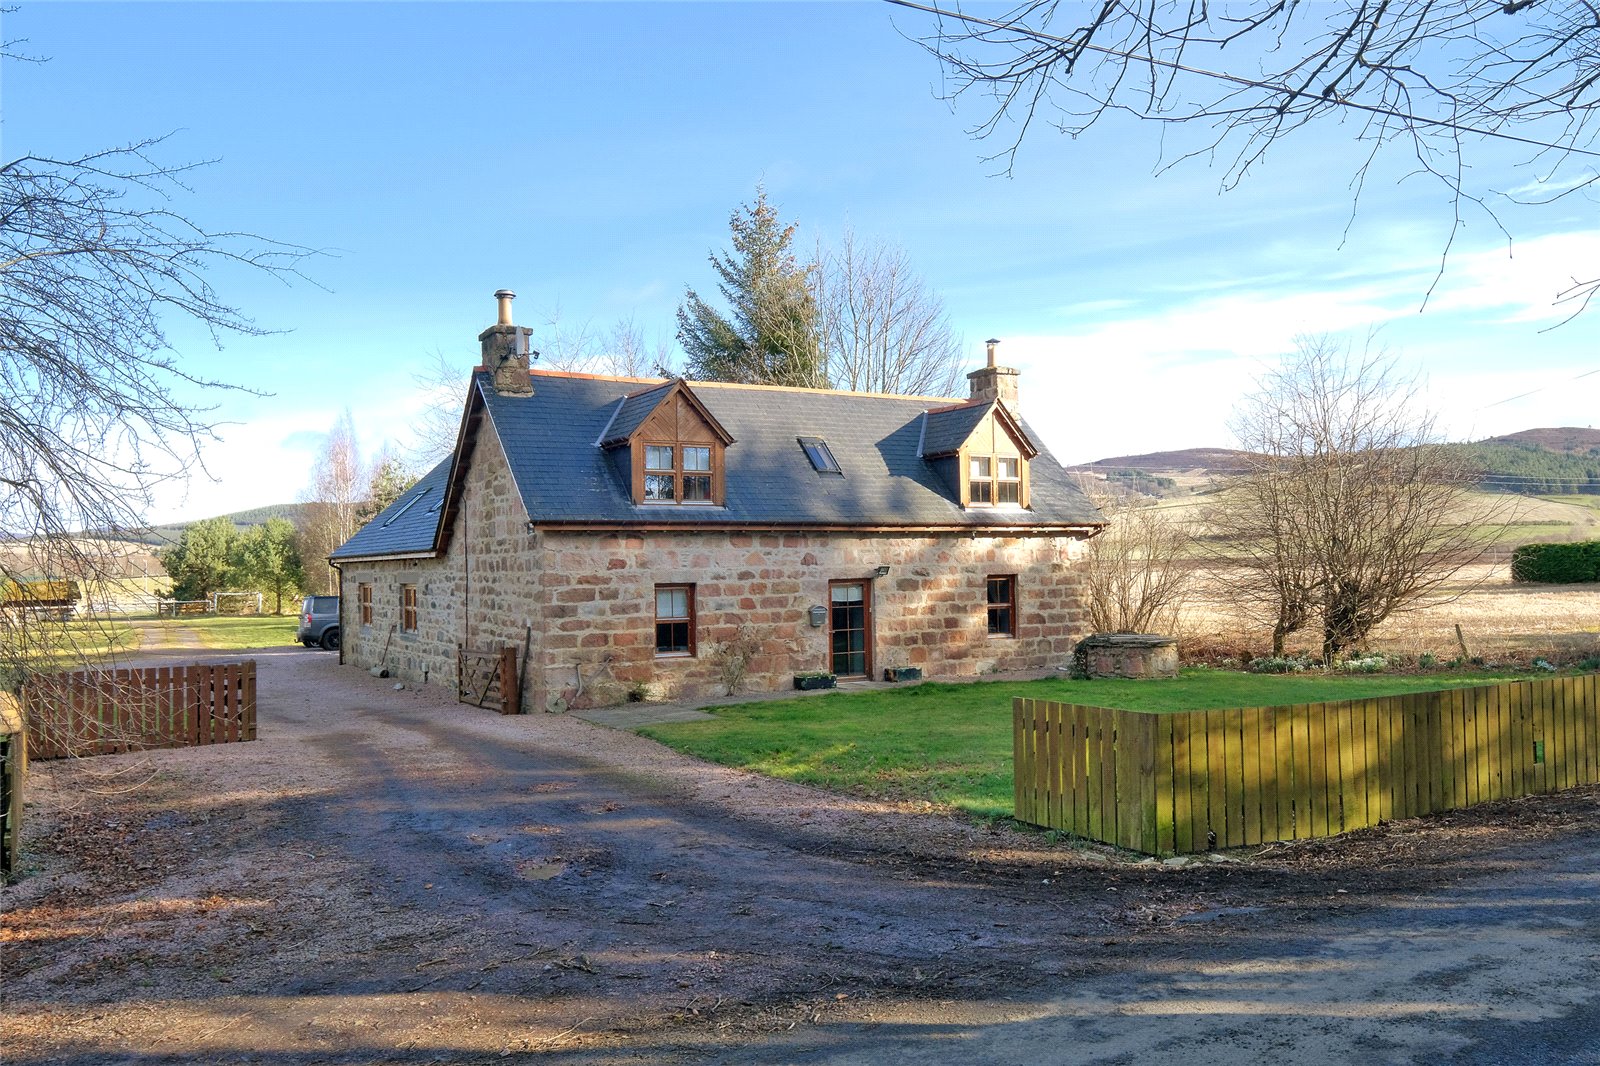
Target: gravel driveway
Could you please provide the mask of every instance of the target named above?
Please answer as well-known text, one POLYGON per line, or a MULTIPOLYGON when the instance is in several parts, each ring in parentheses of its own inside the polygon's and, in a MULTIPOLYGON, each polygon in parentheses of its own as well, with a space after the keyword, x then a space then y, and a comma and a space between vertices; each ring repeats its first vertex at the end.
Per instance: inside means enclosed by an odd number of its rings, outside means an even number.
POLYGON ((558 715, 503 718, 337 666, 330 652, 259 651, 260 741, 248 744, 38 765, 30 814, 35 871, 0 894, 0 1043, 8 1063, 483 1063, 531 1058, 588 1063, 1258 1063, 1600 1063, 1600 792, 1592 788, 1256 852, 1245 860, 1168 868, 926 811, 834 796, 692 761, 635 736, 558 715))

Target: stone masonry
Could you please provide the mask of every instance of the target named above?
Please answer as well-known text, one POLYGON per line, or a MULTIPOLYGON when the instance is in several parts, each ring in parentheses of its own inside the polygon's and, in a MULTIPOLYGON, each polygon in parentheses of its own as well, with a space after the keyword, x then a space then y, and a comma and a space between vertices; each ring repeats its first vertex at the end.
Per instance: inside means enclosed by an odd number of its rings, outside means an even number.
POLYGON ((498 440, 488 431, 474 453, 447 553, 441 558, 350 561, 342 570, 345 660, 363 668, 381 664, 408 682, 455 685, 457 642, 482 650, 510 644, 520 651, 532 627, 523 707, 537 711, 558 695, 581 705, 622 702, 632 693, 674 699, 719 693, 714 646, 749 624, 762 642, 744 685, 752 691, 788 688, 796 672, 828 669, 828 626, 810 626, 810 608, 828 603, 830 580, 865 580, 871 593, 874 677, 887 667, 919 666, 930 679, 1069 665, 1073 643, 1087 631, 1084 595, 1075 562, 1083 548, 1077 536, 994 536, 977 533, 622 531, 531 528, 498 440), (654 650, 654 587, 659 584, 694 585, 697 653, 692 657, 658 658, 654 650), (986 582, 990 575, 1014 575, 1017 599, 1016 636, 987 634, 986 582), (402 584, 418 589, 417 632, 400 633, 402 584), (362 582, 373 585, 373 624, 359 625, 357 589, 362 582))

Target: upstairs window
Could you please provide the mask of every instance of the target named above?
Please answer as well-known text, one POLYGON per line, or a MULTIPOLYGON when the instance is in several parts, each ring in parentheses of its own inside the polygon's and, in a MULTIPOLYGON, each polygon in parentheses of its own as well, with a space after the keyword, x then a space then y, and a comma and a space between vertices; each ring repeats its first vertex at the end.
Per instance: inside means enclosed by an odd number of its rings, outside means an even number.
POLYGON ((995 503, 1017 505, 1021 503, 1020 461, 1017 457, 996 457, 995 503))
POLYGON ((1020 506, 1022 502, 1022 460, 1014 456, 975 455, 969 457, 968 479, 969 501, 971 505, 1001 505, 1020 506))
POLYGON ((993 470, 994 462, 992 456, 972 456, 969 460, 969 497, 972 504, 988 505, 994 502, 993 470))
POLYGON ((646 444, 645 448, 643 501, 654 503, 694 503, 707 504, 713 502, 713 448, 708 445, 646 444))
POLYGON ((678 497, 676 489, 676 447, 668 445, 646 445, 645 450, 645 500, 652 502, 675 502, 678 497))

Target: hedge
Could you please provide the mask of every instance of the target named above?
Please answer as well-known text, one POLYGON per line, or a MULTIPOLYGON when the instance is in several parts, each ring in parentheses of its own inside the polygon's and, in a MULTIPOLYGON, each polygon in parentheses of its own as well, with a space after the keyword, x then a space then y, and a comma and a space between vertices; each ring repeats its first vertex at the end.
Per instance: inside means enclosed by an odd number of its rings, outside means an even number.
POLYGON ((1600 582, 1600 540, 1571 543, 1544 543, 1528 544, 1517 547, 1512 553, 1512 576, 1515 581, 1554 583, 1600 582))

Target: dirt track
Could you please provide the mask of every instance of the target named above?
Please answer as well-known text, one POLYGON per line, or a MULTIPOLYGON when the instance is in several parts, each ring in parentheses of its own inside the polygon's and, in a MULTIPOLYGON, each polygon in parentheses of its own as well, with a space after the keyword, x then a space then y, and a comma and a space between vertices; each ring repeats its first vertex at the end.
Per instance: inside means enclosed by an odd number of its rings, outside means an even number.
POLYGON ((1600 1063, 1600 791, 1538 798, 1266 852, 1247 862, 1171 868, 1043 844, 1043 838, 811 791, 693 762, 636 737, 556 716, 501 718, 334 666, 333 655, 286 649, 261 653, 261 740, 253 744, 39 766, 32 818, 40 871, 4 892, 1 1040, 7 1063, 261 1062, 270 1064, 513 1061, 522 1056, 578 1062, 1043 1062, 1150 1063, 1345 1062, 1600 1063))

